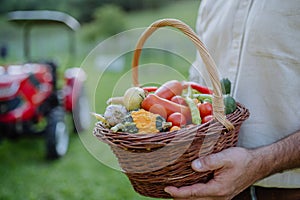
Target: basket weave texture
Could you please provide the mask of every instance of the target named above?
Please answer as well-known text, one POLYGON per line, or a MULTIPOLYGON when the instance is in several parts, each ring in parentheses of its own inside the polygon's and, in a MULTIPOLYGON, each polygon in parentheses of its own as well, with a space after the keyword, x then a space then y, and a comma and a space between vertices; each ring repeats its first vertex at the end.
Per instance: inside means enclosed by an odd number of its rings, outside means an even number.
POLYGON ((213 112, 214 120, 204 124, 187 127, 177 131, 160 133, 138 134, 127 133, 125 132, 115 133, 103 127, 100 123, 96 123, 93 133, 99 140, 109 145, 116 156, 122 169, 129 179, 135 191, 145 196, 161 198, 172 198, 169 194, 163 191, 166 186, 174 186, 179 187, 199 183, 204 183, 210 180, 213 176, 213 171, 209 171, 204 173, 195 172, 191 167, 191 162, 200 156, 204 156, 213 153, 219 152, 225 149, 236 145, 240 128, 242 124, 249 116, 249 111, 241 104, 237 102, 237 109, 232 113, 225 116, 224 111, 224 106, 220 83, 216 67, 211 57, 203 44, 192 29, 179 20, 173 19, 163 19, 155 22, 149 26, 139 39, 136 47, 132 64, 133 70, 133 84, 138 87, 138 62, 142 47, 147 38, 158 28, 166 26, 171 26, 177 28, 191 39, 196 46, 203 60, 210 75, 214 93, 213 98, 213 112))

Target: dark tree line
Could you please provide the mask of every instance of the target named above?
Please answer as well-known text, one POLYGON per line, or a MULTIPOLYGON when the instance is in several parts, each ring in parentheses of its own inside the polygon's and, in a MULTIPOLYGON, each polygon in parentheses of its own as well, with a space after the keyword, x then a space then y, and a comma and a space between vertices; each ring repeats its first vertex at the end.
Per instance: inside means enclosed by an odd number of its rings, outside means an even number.
POLYGON ((41 9, 56 10, 66 12, 76 18, 81 22, 90 22, 93 18, 93 14, 96 9, 101 6, 107 4, 115 4, 122 8, 124 11, 128 11, 149 9, 154 9, 172 2, 177 0, 41 0, 0 0, 0 15, 5 15, 7 12, 17 10, 32 10, 41 9))

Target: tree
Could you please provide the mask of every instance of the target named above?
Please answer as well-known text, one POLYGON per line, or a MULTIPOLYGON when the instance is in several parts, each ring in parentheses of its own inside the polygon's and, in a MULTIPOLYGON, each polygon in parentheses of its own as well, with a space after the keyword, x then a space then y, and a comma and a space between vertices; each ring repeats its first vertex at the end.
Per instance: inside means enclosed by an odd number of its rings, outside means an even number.
POLYGON ((85 26, 87 30, 86 37, 88 40, 92 40, 96 39, 101 36, 104 37, 112 36, 113 35, 121 32, 125 30, 126 29, 125 14, 123 10, 118 6, 111 4, 107 4, 96 9, 94 15, 95 20, 85 26))

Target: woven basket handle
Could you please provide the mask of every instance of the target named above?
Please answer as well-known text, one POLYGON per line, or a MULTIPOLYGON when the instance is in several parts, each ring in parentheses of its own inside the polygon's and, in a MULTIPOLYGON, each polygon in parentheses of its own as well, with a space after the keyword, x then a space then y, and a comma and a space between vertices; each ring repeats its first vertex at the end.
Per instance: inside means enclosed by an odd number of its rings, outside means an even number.
POLYGON ((222 124, 229 130, 235 129, 234 127, 226 118, 224 111, 224 105, 221 87, 220 81, 215 63, 208 51, 202 42, 195 33, 190 27, 179 20, 175 19, 163 19, 154 22, 143 32, 139 39, 135 48, 134 54, 132 62, 132 77, 134 86, 139 86, 138 77, 138 64, 140 55, 144 44, 147 38, 156 30, 161 27, 170 26, 178 29, 186 35, 195 45, 204 63, 205 63, 206 69, 208 71, 209 77, 212 83, 214 95, 213 96, 212 107, 213 105, 213 117, 217 120, 222 124))

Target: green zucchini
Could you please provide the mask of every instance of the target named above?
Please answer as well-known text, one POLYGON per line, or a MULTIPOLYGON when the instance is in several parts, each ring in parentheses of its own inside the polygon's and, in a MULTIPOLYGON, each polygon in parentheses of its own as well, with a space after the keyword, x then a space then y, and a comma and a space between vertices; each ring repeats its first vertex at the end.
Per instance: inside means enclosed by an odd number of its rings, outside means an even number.
POLYGON ((222 96, 224 97, 225 113, 226 115, 232 113, 236 110, 237 106, 236 102, 234 98, 227 94, 227 95, 222 96))
POLYGON ((231 83, 229 79, 228 78, 224 78, 220 80, 222 91, 223 94, 230 94, 231 92, 231 83))

